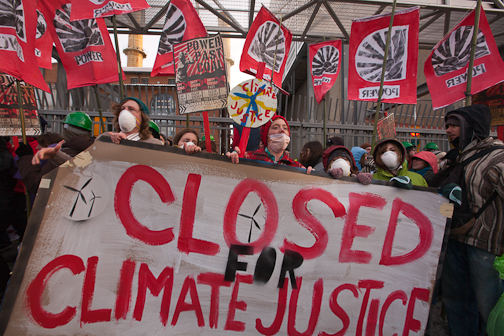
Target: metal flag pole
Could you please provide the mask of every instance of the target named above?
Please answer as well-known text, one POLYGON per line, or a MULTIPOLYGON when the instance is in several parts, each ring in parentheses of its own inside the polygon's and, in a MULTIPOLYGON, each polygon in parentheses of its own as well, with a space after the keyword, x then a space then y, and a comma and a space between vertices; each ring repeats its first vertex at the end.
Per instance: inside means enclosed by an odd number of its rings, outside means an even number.
MULTIPOLYGON (((24 144, 29 146, 28 142, 27 141, 25 127, 25 121, 23 107, 23 99, 21 87, 20 82, 17 78, 16 80, 18 99, 19 110, 21 125, 22 135, 22 139, 24 144)), ((27 216, 28 219, 30 217, 31 209, 31 205, 30 196, 28 191, 25 187, 26 206, 27 216)))
POLYGON ((96 98, 99 115, 100 121, 100 126, 101 130, 100 134, 105 132, 105 128, 103 120, 103 116, 101 106, 100 99, 99 101, 98 87, 97 85, 93 85, 94 89, 96 98))
POLYGON ((467 74, 466 90, 465 95, 466 95, 465 104, 467 106, 471 105, 472 102, 471 89, 473 73, 473 69, 477 42, 477 38, 479 31, 479 25, 481 9, 481 0, 478 0, 477 2, 474 22, 473 33, 471 45, 471 51, 467 74))
POLYGON ((118 42, 117 30, 116 15, 113 15, 112 18, 114 33, 114 38, 115 42, 116 50, 117 61, 119 78, 120 90, 120 99, 122 100, 124 97, 124 86, 122 74, 122 69, 120 57, 119 43, 118 42))
POLYGON ((388 51, 390 43, 393 24, 395 13, 396 4, 396 0, 394 0, 393 3, 391 15, 390 22, 387 35, 383 61, 381 78, 379 91, 377 105, 375 115, 375 119, 373 131, 372 144, 372 150, 373 152, 376 141, 377 133, 377 126, 379 117, 379 113, 381 109, 381 103, 383 91, 385 71, 386 71, 386 66, 388 55, 388 51))

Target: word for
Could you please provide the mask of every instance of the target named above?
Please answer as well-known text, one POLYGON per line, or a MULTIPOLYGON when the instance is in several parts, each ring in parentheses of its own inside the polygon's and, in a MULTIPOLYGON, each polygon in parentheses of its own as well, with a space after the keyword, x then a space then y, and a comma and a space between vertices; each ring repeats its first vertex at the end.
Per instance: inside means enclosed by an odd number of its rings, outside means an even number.
MULTIPOLYGON (((324 226, 306 207, 311 200, 321 201, 331 209, 335 218, 344 218, 345 222, 342 234, 338 262, 343 263, 369 264, 372 258, 372 252, 351 249, 356 237, 366 238, 375 231, 374 227, 356 224, 361 207, 369 207, 381 211, 388 202, 382 196, 370 193, 348 193, 349 203, 348 211, 332 193, 321 188, 311 187, 297 191, 292 202, 292 209, 294 217, 316 240, 310 247, 301 246, 285 238, 279 248, 282 253, 289 250, 299 253, 305 260, 317 258, 323 254, 328 244, 328 233, 324 226)), ((261 181, 249 178, 243 180, 234 188, 226 207, 223 219, 223 238, 227 245, 247 245, 252 247, 255 255, 271 244, 277 232, 280 217, 275 196, 269 187, 261 181), (240 208, 250 192, 254 193, 260 198, 265 210, 266 220, 260 236, 254 241, 246 243, 238 241, 236 224, 240 208)), ((430 248, 433 238, 434 229, 428 217, 412 205, 404 202, 399 198, 394 198, 379 263, 386 266, 410 263, 422 257, 430 248), (411 251, 392 254, 393 244, 400 213, 412 221, 419 229, 419 242, 411 251)), ((134 184, 139 181, 147 182, 156 192, 163 203, 170 205, 176 200, 169 183, 160 173, 151 167, 143 165, 136 165, 127 169, 119 179, 115 191, 114 206, 116 214, 129 236, 146 244, 157 246, 171 243, 176 239, 172 227, 161 230, 152 230, 143 225, 135 218, 131 206, 131 197, 134 184)), ((194 238, 193 233, 197 199, 202 176, 197 174, 189 174, 185 185, 181 213, 177 249, 184 254, 195 253, 206 255, 215 255, 221 250, 218 243, 194 238)))
POLYGON ((331 79, 327 77, 321 77, 323 78, 318 78, 314 79, 314 84, 312 85, 317 86, 319 86, 323 84, 324 83, 330 83, 331 81, 331 79))
POLYGON ((78 66, 85 64, 92 61, 97 62, 103 62, 103 60, 101 52, 95 51, 89 51, 81 55, 75 56, 74 57, 76 62, 78 66))
POLYGON ((129 3, 121 4, 111 1, 104 6, 102 8, 96 9, 93 12, 94 18, 100 17, 109 12, 114 10, 127 11, 132 11, 132 7, 129 3))
MULTIPOLYGON (((359 89, 359 98, 364 99, 377 99, 379 95, 379 87, 370 87, 366 88, 363 88, 359 89)), ((399 85, 395 85, 393 86, 383 86, 382 98, 390 99, 395 98, 399 98, 400 96, 400 87, 399 85)))
MULTIPOLYGON (((359 280, 358 284, 346 283, 336 286, 322 306, 324 290, 324 279, 320 278, 313 284, 311 309, 306 332, 297 331, 295 323, 299 318, 297 311, 299 294, 303 284, 303 278, 298 276, 295 280, 296 288, 291 289, 289 302, 287 302, 289 285, 284 285, 278 291, 277 308, 273 321, 269 326, 260 318, 255 319, 255 330, 264 335, 275 335, 279 332, 286 314, 287 316, 287 335, 314 335, 322 308, 329 308, 334 315, 341 320, 343 327, 335 335, 344 335, 352 322, 357 324, 355 335, 362 336, 365 328, 365 335, 375 335, 378 327, 378 334, 382 335, 389 307, 397 301, 405 307, 405 318, 402 327, 403 331, 402 335, 408 335, 410 331, 419 332, 422 323, 414 318, 415 303, 419 301, 428 302, 430 293, 428 289, 414 287, 409 294, 402 290, 394 291, 387 296, 383 303, 380 302, 380 289, 384 288, 385 282, 371 279, 359 280), (360 301, 360 313, 356 321, 351 321, 350 316, 338 302, 339 294, 348 290, 355 299, 360 301)), ((224 330, 244 332, 247 323, 236 319, 236 310, 247 311, 247 302, 239 299, 240 287, 254 284, 251 274, 237 274, 234 283, 225 280, 222 274, 209 272, 185 277, 170 321, 170 310, 175 279, 173 267, 165 267, 156 278, 146 263, 140 263, 137 275, 137 292, 132 318, 136 321, 142 321, 148 289, 153 296, 157 297, 162 293, 159 317, 163 327, 169 323, 176 327, 182 312, 186 324, 188 316, 186 312, 194 312, 195 322, 199 328, 206 327, 206 319, 211 330, 218 328, 221 293, 221 288, 232 287, 224 330), (206 289, 201 286, 210 286, 210 302, 208 315, 205 320, 199 293, 206 289), (189 295, 191 302, 186 302, 189 295)), ((45 288, 53 275, 60 270, 68 270, 75 276, 84 273, 81 295, 80 325, 104 322, 126 320, 132 301, 132 291, 137 263, 130 259, 123 261, 119 276, 115 301, 113 308, 107 307, 92 310, 97 275, 98 257, 94 256, 87 259, 87 266, 80 257, 73 255, 64 255, 54 259, 44 266, 28 286, 26 293, 26 307, 33 320, 43 328, 50 329, 65 325, 72 321, 77 314, 77 307, 66 306, 59 312, 47 312, 43 306, 45 288)), ((330 336, 326 331, 320 330, 318 336, 330 336)))
MULTIPOLYGON (((462 84, 467 82, 467 71, 463 74, 459 75, 450 79, 446 80, 446 86, 449 88, 462 84)), ((473 67, 473 75, 471 76, 475 77, 485 73, 486 69, 484 63, 481 64, 473 67)))

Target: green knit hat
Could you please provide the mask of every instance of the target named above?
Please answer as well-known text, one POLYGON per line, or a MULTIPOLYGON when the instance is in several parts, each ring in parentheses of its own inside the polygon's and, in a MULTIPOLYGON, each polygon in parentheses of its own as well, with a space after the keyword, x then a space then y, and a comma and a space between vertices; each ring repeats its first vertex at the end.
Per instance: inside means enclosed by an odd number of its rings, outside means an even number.
POLYGON ((120 105, 124 104, 127 100, 131 100, 136 102, 139 106, 141 110, 142 111, 148 115, 150 114, 150 112, 147 106, 144 102, 137 98, 133 97, 125 97, 120 103, 120 105))

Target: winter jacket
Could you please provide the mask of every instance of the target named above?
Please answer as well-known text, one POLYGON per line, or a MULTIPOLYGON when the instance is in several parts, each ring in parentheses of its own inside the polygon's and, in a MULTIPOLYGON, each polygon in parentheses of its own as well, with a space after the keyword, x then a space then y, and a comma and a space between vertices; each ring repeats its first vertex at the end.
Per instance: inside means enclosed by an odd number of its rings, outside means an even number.
MULTIPOLYGON (((246 159, 250 159, 274 163, 274 162, 266 152, 266 149, 267 148, 263 147, 255 151, 253 151, 245 152, 244 157, 246 159)), ((305 168, 302 164, 297 161, 292 160, 289 156, 288 152, 284 152, 284 155, 278 160, 277 164, 287 165, 290 166, 302 168, 305 168)))
POLYGON ((373 179, 388 181, 392 178, 398 176, 408 176, 411 180, 412 184, 418 186, 423 186, 427 187, 428 185, 424 178, 420 175, 416 173, 408 171, 407 167, 407 163, 405 160, 397 169, 397 173, 394 175, 388 168, 383 165, 379 164, 376 157, 378 148, 380 147, 380 145, 386 142, 394 142, 401 151, 402 158, 406 158, 406 151, 404 147, 398 140, 394 139, 384 139, 377 143, 374 149, 373 156, 374 157, 377 170, 373 175, 373 179))
MULTIPOLYGON (((468 200, 472 212, 476 213, 496 190, 498 196, 476 220, 471 229, 466 234, 453 238, 464 243, 482 249, 499 256, 504 253, 504 149, 497 149, 469 163, 465 168, 465 181, 468 200)), ((446 113, 446 118, 453 115, 462 116, 462 121, 460 138, 455 142, 459 145, 454 149, 461 151, 455 161, 461 162, 478 152, 492 146, 503 145, 502 141, 489 137, 491 117, 488 108, 482 105, 473 105, 446 113)))

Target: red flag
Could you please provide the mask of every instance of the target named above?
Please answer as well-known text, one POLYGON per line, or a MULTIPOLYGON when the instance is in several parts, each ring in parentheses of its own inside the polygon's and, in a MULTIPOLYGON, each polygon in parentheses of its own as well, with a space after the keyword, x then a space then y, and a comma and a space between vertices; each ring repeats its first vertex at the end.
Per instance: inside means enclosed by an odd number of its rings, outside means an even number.
POLYGON ((49 88, 42 75, 38 67, 34 50, 35 48, 36 12, 36 4, 35 0, 18 0, 16 1, 3 1, 0 6, 1 10, 0 31, 0 72, 4 72, 27 83, 49 92, 49 88))
POLYGON ((67 85, 68 89, 98 84, 108 83, 118 81, 118 73, 116 55, 109 36, 104 20, 103 18, 74 21, 70 21, 70 17, 71 5, 68 0, 39 0, 42 5, 41 8, 48 24, 48 28, 50 32, 63 65, 67 74, 67 85))
POLYGON ((314 92, 316 100, 320 104, 325 95, 332 87, 336 81, 340 68, 341 40, 336 40, 332 41, 329 41, 313 44, 309 46, 309 55, 311 68, 312 80, 314 88, 314 92))
POLYGON ((271 81, 271 74, 274 66, 273 83, 280 88, 282 84, 283 75, 292 40, 292 33, 283 25, 279 31, 280 24, 279 20, 268 10, 263 6, 257 15, 252 24, 247 35, 240 62, 240 71, 261 78, 271 81))
POLYGON ((196 11, 189 0, 171 0, 167 13, 161 35, 156 59, 151 74, 152 77, 159 75, 175 75, 173 63, 173 46, 184 41, 195 38, 205 37, 207 32, 196 11))
MULTIPOLYGON (((434 109, 439 109, 465 98, 468 66, 470 56, 472 35, 474 24, 475 12, 474 10, 465 18, 447 35, 437 44, 425 62, 424 71, 434 109)), ((471 93, 475 94, 500 82, 504 81, 504 63, 501 58, 483 9, 480 16, 479 29, 473 69, 473 78, 471 86, 471 93)))
POLYGON ((71 0, 72 7, 71 16, 71 21, 104 17, 115 15, 119 15, 133 12, 148 8, 150 7, 145 0, 71 0))
POLYGON ((52 69, 52 53, 53 41, 51 36, 47 28, 47 23, 44 16, 40 10, 41 9, 37 9, 37 22, 36 31, 35 50, 35 54, 37 58, 38 66, 47 69, 52 69))
MULTIPOLYGON (((391 14, 383 14, 357 20, 352 22, 349 52, 348 100, 377 101, 381 79, 383 60, 391 14)), ((391 103, 416 104, 417 90, 417 76, 419 21, 419 7, 412 7, 395 13, 390 43, 387 58, 387 64, 385 74, 382 101, 391 103)))

